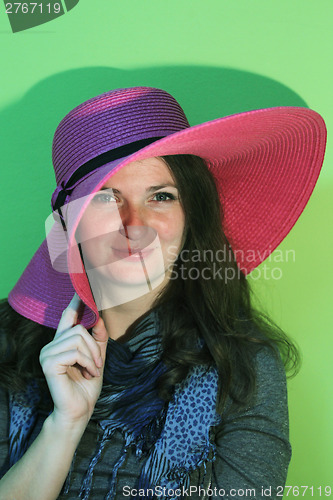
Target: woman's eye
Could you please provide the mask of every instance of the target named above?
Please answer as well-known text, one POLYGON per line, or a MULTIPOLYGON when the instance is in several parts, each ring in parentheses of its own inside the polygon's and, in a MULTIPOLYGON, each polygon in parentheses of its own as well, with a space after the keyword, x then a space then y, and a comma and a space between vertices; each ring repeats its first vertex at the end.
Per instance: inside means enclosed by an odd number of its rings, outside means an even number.
POLYGON ((99 205, 115 203, 117 201, 111 193, 103 192, 98 192, 100 193, 95 194, 92 201, 93 201, 94 204, 99 204, 99 205))
POLYGON ((165 192, 159 192, 154 195, 154 201, 158 201, 161 202, 171 200, 175 200, 176 198, 173 194, 165 192))

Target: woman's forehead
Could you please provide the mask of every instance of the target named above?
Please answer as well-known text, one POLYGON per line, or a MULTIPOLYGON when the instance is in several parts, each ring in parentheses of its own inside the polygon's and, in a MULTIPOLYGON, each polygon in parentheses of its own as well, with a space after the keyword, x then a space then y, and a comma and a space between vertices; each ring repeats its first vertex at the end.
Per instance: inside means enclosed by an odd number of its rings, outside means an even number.
POLYGON ((168 165, 160 158, 156 157, 153 157, 137 161, 130 162, 115 173, 104 183, 102 188, 116 188, 122 185, 127 186, 129 182, 131 185, 146 185, 150 187, 165 186, 176 186, 168 165))

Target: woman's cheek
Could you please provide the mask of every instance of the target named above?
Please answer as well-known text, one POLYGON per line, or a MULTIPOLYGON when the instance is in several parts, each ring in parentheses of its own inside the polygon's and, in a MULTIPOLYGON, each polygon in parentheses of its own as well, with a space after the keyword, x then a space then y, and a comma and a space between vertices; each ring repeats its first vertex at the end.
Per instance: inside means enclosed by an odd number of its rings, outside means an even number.
POLYGON ((98 217, 87 217, 82 219, 79 225, 78 229, 76 233, 82 242, 87 241, 96 240, 96 241, 109 233, 119 229, 119 220, 115 220, 115 218, 107 217, 98 217))

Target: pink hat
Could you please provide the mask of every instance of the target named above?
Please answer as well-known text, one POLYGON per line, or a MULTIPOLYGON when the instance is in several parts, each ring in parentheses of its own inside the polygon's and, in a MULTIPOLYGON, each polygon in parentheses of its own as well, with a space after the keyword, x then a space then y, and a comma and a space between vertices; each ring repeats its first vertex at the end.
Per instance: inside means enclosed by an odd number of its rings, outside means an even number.
MULTIPOLYGON (((92 194, 99 190, 113 174, 130 162, 156 156, 191 154, 203 158, 214 175, 224 210, 223 229, 235 253, 238 265, 245 274, 249 273, 271 254, 289 232, 302 212, 314 188, 324 159, 326 132, 324 121, 317 113, 307 108, 283 107, 256 110, 225 117, 190 127, 183 111, 175 99, 163 90, 144 87, 136 87, 111 91, 86 101, 70 112, 60 123, 55 133, 53 144, 53 163, 56 175, 57 187, 52 197, 53 210, 66 210, 69 201, 84 200, 71 218, 72 223, 66 234, 68 251, 61 272, 50 255, 47 240, 42 243, 9 296, 9 303, 20 314, 41 324, 56 328, 62 313, 76 291, 85 305, 81 322, 88 328, 97 323, 98 313, 74 238, 75 230, 92 194)), ((48 238, 56 242, 65 237, 59 219, 48 238)))

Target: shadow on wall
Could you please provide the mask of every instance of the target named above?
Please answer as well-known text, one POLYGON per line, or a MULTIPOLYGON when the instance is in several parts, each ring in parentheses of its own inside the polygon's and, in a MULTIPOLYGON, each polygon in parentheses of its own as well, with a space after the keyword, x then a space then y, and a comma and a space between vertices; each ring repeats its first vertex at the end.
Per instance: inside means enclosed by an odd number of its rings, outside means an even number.
POLYGON ((47 78, 30 89, 23 97, 0 112, 0 128, 5 131, 5 140, 2 149, 3 180, 2 205, 5 218, 3 232, 12 243, 3 250, 2 265, 1 296, 5 296, 15 283, 37 247, 44 238, 44 222, 50 211, 50 197, 55 187, 55 183, 51 160, 51 145, 54 132, 58 124, 67 112, 80 103, 99 94, 116 88, 142 85, 157 87, 167 90, 179 101, 192 125, 228 115, 254 109, 278 106, 306 106, 305 102, 293 91, 281 84, 268 78, 242 71, 231 69, 203 67, 161 67, 130 70, 122 70, 104 67, 90 67, 63 72, 47 78))

